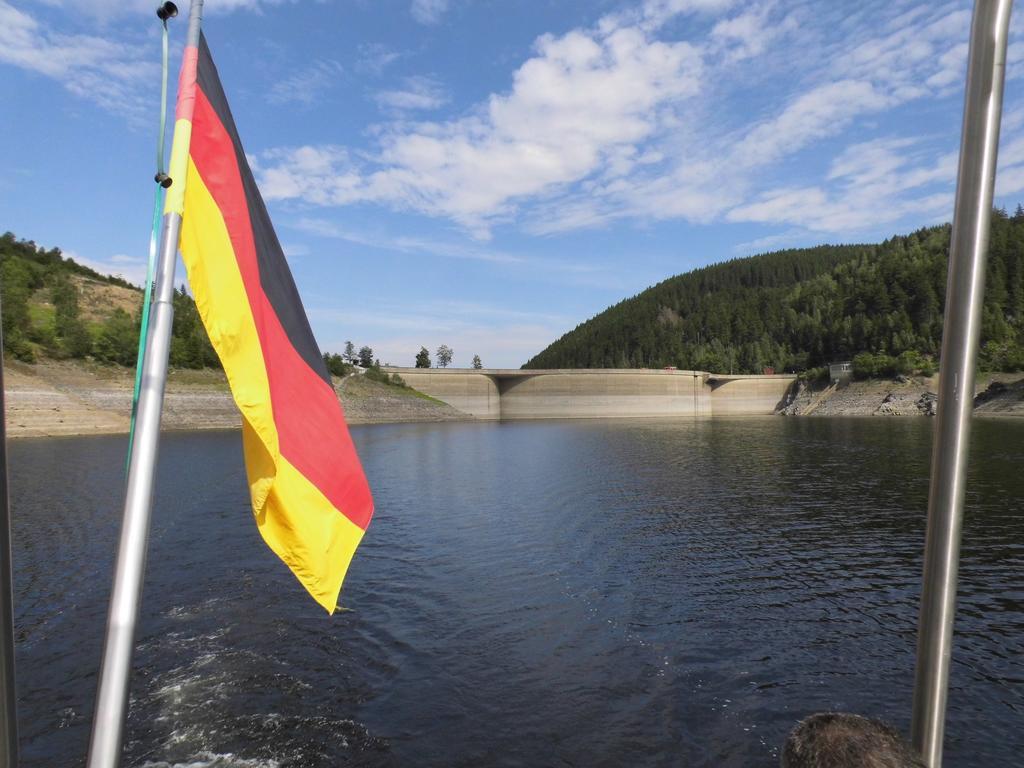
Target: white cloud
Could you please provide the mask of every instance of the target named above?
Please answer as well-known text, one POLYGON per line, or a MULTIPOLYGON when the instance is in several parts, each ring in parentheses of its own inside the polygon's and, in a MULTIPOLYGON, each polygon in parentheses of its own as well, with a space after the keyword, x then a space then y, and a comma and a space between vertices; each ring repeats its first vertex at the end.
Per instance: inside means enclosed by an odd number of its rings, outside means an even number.
POLYGON ((268 200, 301 198, 319 205, 343 205, 363 197, 363 181, 351 162, 348 151, 342 147, 326 145, 315 147, 284 148, 266 152, 258 158, 250 158, 250 164, 259 176, 259 186, 264 197, 268 200))
POLYGON ((1024 191, 1024 136, 1008 137, 1004 130, 1004 137, 999 150, 995 192, 997 196, 1003 196, 1018 195, 1024 191))
POLYGON ((847 80, 824 84, 797 96, 775 117, 755 125, 737 145, 732 154, 734 160, 744 167, 764 165, 796 152, 812 141, 838 133, 859 114, 881 110, 891 102, 868 82, 847 80))
POLYGON ((734 63, 761 55, 778 38, 796 29, 797 23, 794 17, 788 16, 774 24, 770 19, 771 12, 775 6, 775 2, 767 2, 756 5, 736 16, 724 19, 716 23, 710 33, 711 40, 722 48, 727 63, 734 63))
POLYGON ((431 25, 438 23, 440 19, 447 10, 449 5, 449 0, 413 0, 410 11, 415 20, 423 24, 431 25))
MULTIPOLYGON (((935 124, 936 136, 924 136, 920 126, 904 121, 902 131, 890 127, 889 118, 915 101, 948 99, 961 87, 969 14, 963 0, 934 5, 900 3, 860 8, 765 1, 742 5, 732 0, 648 0, 634 9, 606 15, 592 27, 537 38, 534 54, 513 72, 509 89, 492 94, 471 110, 447 120, 411 122, 400 118, 375 129, 373 147, 360 152, 332 145, 272 150, 260 156, 260 181, 270 199, 301 199, 320 206, 370 202, 450 219, 483 240, 496 225, 515 224, 536 235, 603 226, 614 220, 756 221, 846 234, 914 215, 941 216, 955 177, 950 139, 960 119, 935 124)), ((440 108, 442 97, 427 82, 378 94, 378 101, 393 108, 440 108)), ((1010 112, 1007 132, 1024 127, 1010 112)))
POLYGON ((928 94, 931 87, 962 81, 966 70, 962 68, 958 76, 950 73, 949 69, 963 66, 971 18, 969 9, 955 10, 949 5, 932 7, 930 14, 903 17, 880 36, 871 26, 865 27, 836 58, 834 70, 839 76, 870 80, 904 99, 916 98, 928 94))
POLYGON ((727 11, 738 4, 738 0, 645 0, 641 7, 640 15, 645 28, 657 28, 676 16, 686 14, 701 14, 714 15, 727 11))
POLYGON ((295 258, 300 258, 309 255, 310 249, 307 245, 299 243, 282 243, 282 249, 289 261, 295 258))
MULTIPOLYGON (((713 111, 699 115, 692 129, 678 125, 674 163, 658 167, 654 173, 637 172, 616 184, 583 191, 561 206, 549 206, 542 216, 541 231, 548 232, 621 218, 652 219, 679 218, 695 222, 725 219, 808 226, 820 231, 847 233, 895 221, 908 214, 948 218, 956 158, 949 150, 920 149, 898 160, 900 178, 885 185, 869 174, 885 175, 884 162, 892 163, 895 156, 920 140, 920 133, 899 138, 882 147, 854 141, 839 158, 856 157, 863 173, 846 172, 839 161, 817 185, 778 181, 816 175, 806 159, 808 150, 848 134, 852 125, 881 116, 919 96, 941 97, 962 82, 963 74, 949 74, 962 64, 966 14, 953 3, 942 7, 924 6, 884 23, 885 13, 874 10, 851 26, 848 17, 818 19, 796 5, 771 19, 776 3, 757 4, 715 23, 709 36, 712 42, 702 50, 708 80, 727 90, 732 76, 725 70, 743 58, 750 76, 757 79, 765 68, 784 81, 785 74, 800 86, 769 116, 740 122, 736 128, 721 130, 713 111), (792 50, 801 50, 800 65, 784 70, 792 50), (763 40, 781 46, 777 55, 762 45, 763 40), (829 43, 832 28, 849 24, 829 43), (806 206, 825 205, 818 213, 806 206)), ((728 101, 716 100, 715 107, 730 108, 728 101)), ((706 86, 702 94, 711 95, 714 87, 706 86)))
POLYGON ((804 230, 796 229, 791 229, 784 232, 766 236, 738 244, 733 248, 733 252, 741 256, 765 253, 786 248, 798 247, 806 242, 807 234, 804 230))
POLYGON ((952 187, 956 174, 957 153, 935 154, 920 147, 917 140, 905 138, 889 138, 851 145, 834 159, 825 180, 835 182, 827 188, 824 184, 805 187, 781 187, 764 191, 758 198, 729 210, 727 218, 733 221, 793 224, 815 232, 855 232, 897 221, 909 214, 918 217, 919 223, 948 219, 952 212, 952 187))
POLYGON ((939 57, 939 69, 926 80, 926 85, 936 89, 957 88, 963 83, 967 67, 968 43, 961 43, 949 49, 939 57))
POLYGON ((450 122, 420 123, 408 129, 399 125, 383 135, 374 170, 355 168, 348 155, 333 150, 316 158, 334 160, 329 170, 317 164, 315 184, 294 177, 309 174, 308 162, 315 150, 260 158, 264 169, 261 181, 271 199, 301 197, 317 203, 372 200, 448 217, 483 236, 491 222, 514 214, 517 199, 547 194, 609 168, 624 172, 633 162, 623 150, 653 135, 675 105, 699 92, 701 61, 690 44, 653 41, 637 28, 618 28, 602 34, 576 30, 560 37, 544 36, 537 41, 537 53, 515 72, 510 92, 492 95, 476 113, 450 122))
POLYGON ((147 261, 142 258, 120 254, 116 254, 106 259, 93 259, 82 256, 76 252, 64 250, 64 256, 73 260, 77 263, 90 268, 103 275, 108 275, 122 278, 132 284, 140 287, 145 284, 147 269, 147 261))
POLYGON ((429 239, 406 236, 398 236, 348 229, 323 219, 303 218, 295 226, 298 230, 318 236, 341 240, 373 248, 412 254, 427 254, 449 258, 463 259, 488 262, 499 264, 519 264, 525 261, 522 257, 491 249, 429 239))
POLYGON ((773 190, 762 195, 758 200, 736 208, 729 213, 729 218, 735 221, 786 222, 809 226, 812 219, 818 217, 827 200, 826 192, 817 187, 783 188, 773 190))
POLYGON ((1020 195, 1024 190, 1024 165, 1019 165, 1002 170, 997 176, 996 181, 996 195, 1001 196, 1020 195))
POLYGON ((400 58, 402 54, 380 43, 366 43, 360 45, 358 49, 358 58, 355 66, 359 71, 379 76, 388 66, 400 58))
POLYGON ((442 85, 435 79, 425 76, 415 76, 404 79, 403 88, 382 91, 375 96, 377 102, 383 107, 398 111, 415 110, 433 110, 445 104, 449 99, 442 85))
POLYGON ((845 178, 867 183, 872 183, 889 179, 904 163, 903 155, 915 144, 915 140, 906 138, 869 141, 848 147, 832 161, 827 177, 829 180, 845 178))
POLYGON ((342 66, 337 61, 327 60, 317 62, 307 68, 273 84, 268 93, 268 101, 275 104, 297 103, 311 105, 321 93, 332 87, 343 72, 342 66))
POLYGON ((153 109, 142 89, 144 83, 158 81, 159 67, 146 59, 139 47, 94 36, 78 34, 70 35, 49 30, 29 14, 15 8, 4 0, 0 0, 0 61, 25 69, 58 81, 73 94, 93 101, 105 108, 125 115, 136 121, 153 109))
POLYGON ((530 258, 523 255, 489 247, 480 243, 406 235, 394 235, 383 232, 348 227, 320 218, 302 218, 292 225, 294 229, 314 236, 338 240, 369 248, 417 256, 434 256, 443 258, 483 262, 515 271, 508 272, 521 279, 551 281, 605 289, 622 287, 623 275, 615 274, 605 266, 588 261, 577 261, 560 258, 530 258))

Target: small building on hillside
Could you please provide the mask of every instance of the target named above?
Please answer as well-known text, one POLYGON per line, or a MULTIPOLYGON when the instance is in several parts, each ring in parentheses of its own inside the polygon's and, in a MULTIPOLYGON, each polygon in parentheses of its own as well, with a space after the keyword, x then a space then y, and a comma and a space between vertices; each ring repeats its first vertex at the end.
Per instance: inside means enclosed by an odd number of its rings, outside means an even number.
POLYGON ((845 361, 833 363, 829 365, 829 376, 831 383, 835 384, 842 383, 848 383, 852 378, 853 373, 852 366, 852 362, 845 361))

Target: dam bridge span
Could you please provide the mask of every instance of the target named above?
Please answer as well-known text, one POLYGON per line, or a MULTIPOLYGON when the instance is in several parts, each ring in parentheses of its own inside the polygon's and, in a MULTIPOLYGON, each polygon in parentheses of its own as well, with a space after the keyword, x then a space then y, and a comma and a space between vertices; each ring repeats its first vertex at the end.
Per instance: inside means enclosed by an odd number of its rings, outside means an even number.
POLYGON ((684 416, 771 415, 781 408, 796 380, 796 375, 736 375, 673 369, 478 369, 385 367, 387 373, 397 373, 412 387, 482 420, 510 420, 556 418, 611 418, 684 416))

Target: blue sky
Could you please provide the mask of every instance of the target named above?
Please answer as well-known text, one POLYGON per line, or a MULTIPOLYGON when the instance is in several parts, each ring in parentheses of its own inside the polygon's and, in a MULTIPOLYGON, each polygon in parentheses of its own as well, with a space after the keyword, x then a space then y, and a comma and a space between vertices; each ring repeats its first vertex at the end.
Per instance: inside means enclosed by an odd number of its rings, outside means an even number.
MULTIPOLYGON (((951 218, 970 18, 970 2, 723 0, 523 0, 295 0, 207 0, 204 27, 242 137, 322 348, 339 351, 347 339, 373 347, 381 361, 410 366, 420 346, 451 345, 457 367, 479 354, 488 367, 515 367, 594 313, 671 275, 736 256, 825 242, 871 242, 951 218)), ((139 280, 148 243, 159 89, 159 26, 149 1, 0 0, 0 228, 65 251, 96 268, 139 280)), ((1024 26, 1018 9, 1011 40, 997 196, 1010 209, 1024 198, 1024 26)), ((172 82, 176 76, 185 21, 172 22, 172 82)))

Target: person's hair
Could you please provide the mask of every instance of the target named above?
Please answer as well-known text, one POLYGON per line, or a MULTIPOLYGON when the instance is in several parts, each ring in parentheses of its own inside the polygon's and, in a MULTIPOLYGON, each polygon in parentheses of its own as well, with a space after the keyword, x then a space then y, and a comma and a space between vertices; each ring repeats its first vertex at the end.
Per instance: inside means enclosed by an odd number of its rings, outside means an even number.
POLYGON ((926 768, 925 764, 894 728, 880 721, 846 713, 818 713, 810 716, 798 723, 787 738, 781 759, 781 768, 926 768))

